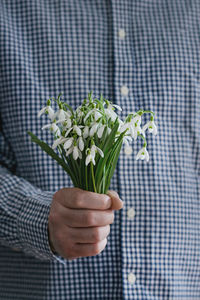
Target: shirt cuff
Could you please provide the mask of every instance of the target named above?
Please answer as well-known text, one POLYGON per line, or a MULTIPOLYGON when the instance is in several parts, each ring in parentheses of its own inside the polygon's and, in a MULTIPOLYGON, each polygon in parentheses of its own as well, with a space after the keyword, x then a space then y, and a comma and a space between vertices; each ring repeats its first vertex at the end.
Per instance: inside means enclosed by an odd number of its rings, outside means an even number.
POLYGON ((41 192, 33 196, 28 196, 23 202, 21 206, 17 220, 17 224, 18 234, 20 246, 24 251, 26 253, 34 256, 39 259, 44 260, 57 261, 65 265, 66 265, 66 260, 52 251, 49 243, 48 232, 48 220, 50 208, 51 203, 53 195, 51 192, 41 192))

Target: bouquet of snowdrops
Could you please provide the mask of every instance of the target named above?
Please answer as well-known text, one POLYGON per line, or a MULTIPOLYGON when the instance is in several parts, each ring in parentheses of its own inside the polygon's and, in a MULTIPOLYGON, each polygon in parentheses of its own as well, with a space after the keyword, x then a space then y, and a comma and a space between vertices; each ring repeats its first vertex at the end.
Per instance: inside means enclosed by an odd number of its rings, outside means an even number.
POLYGON ((49 118, 50 122, 41 129, 48 129, 53 135, 54 141, 51 147, 44 142, 40 140, 32 133, 28 132, 31 137, 33 142, 37 144, 61 166, 67 173, 70 177, 75 187, 78 187, 82 189, 99 193, 106 193, 108 189, 117 163, 121 148, 123 143, 127 145, 140 136, 144 141, 142 149, 136 154, 136 160, 140 159, 149 161, 149 157, 145 135, 146 130, 155 135, 157 134, 157 128, 154 122, 154 113, 151 111, 140 110, 134 113, 129 113, 124 122, 119 118, 115 110, 123 110, 119 106, 112 103, 101 95, 100 99, 92 99, 92 91, 88 95, 88 99, 84 99, 83 104, 74 110, 65 102, 61 101, 61 93, 57 99, 52 98, 47 101, 46 106, 39 110, 38 117, 45 113, 49 118), (142 115, 146 113, 151 113, 150 120, 141 128, 142 115), (58 105, 58 109, 55 113, 51 105, 51 100, 55 101, 58 105))

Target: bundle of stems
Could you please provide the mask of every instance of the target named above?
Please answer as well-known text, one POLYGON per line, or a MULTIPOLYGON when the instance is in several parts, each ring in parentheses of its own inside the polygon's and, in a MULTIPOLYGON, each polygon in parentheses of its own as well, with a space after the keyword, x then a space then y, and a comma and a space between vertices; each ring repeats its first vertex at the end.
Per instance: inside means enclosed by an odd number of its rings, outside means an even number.
POLYGON ((145 141, 142 148, 137 154, 136 159, 144 159, 149 160, 149 155, 147 149, 147 144, 145 136, 145 130, 148 129, 152 134, 157 134, 157 128, 154 122, 154 113, 150 111, 139 110, 138 112, 129 114, 123 122, 114 111, 122 108, 112 103, 101 95, 100 99, 92 99, 92 92, 90 92, 87 99, 84 99, 83 103, 75 110, 65 102, 61 101, 61 93, 57 99, 50 98, 45 106, 38 113, 39 118, 43 113, 47 114, 50 120, 49 124, 45 125, 42 129, 48 129, 53 134, 54 142, 51 147, 46 143, 37 138, 31 131, 27 132, 31 137, 32 141, 38 145, 62 167, 70 177, 75 187, 94 192, 106 194, 109 188, 112 176, 113 176, 123 143, 129 145, 132 140, 136 140, 139 135, 145 141), (151 120, 141 128, 141 118, 144 113, 151 113, 151 120), (51 105, 51 100, 54 100, 58 106, 58 110, 55 112, 51 105))

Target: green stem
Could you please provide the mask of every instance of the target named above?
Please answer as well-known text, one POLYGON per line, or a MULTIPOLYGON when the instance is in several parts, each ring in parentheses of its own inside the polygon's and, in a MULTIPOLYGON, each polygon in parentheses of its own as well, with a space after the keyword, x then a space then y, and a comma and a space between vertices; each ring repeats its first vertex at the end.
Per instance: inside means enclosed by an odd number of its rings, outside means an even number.
POLYGON ((144 140, 144 144, 143 147, 146 147, 147 143, 146 139, 143 135, 139 134, 137 135, 139 136, 144 140))
POLYGON ((91 161, 90 163, 92 176, 92 179, 94 190, 97 194, 97 192, 95 183, 94 172, 93 165, 91 161))
POLYGON ((154 116, 156 114, 152 111, 148 110, 144 110, 143 113, 150 113, 154 116))
POLYGON ((88 191, 88 178, 87 173, 88 169, 87 171, 87 166, 85 166, 85 173, 86 187, 86 191, 88 191))

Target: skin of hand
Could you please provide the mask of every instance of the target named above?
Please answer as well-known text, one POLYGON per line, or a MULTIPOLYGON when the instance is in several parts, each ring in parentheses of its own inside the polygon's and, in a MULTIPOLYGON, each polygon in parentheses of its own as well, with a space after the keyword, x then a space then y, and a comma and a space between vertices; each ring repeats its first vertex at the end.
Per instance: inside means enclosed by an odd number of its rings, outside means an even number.
POLYGON ((78 188, 62 188, 54 194, 50 209, 48 224, 49 243, 53 252, 58 254, 64 258, 71 260, 79 258, 98 255, 105 247, 107 243, 107 237, 110 232, 110 226, 114 221, 114 211, 123 208, 123 203, 120 199, 118 194, 114 191, 110 191, 106 194, 100 194, 83 190, 78 188))

